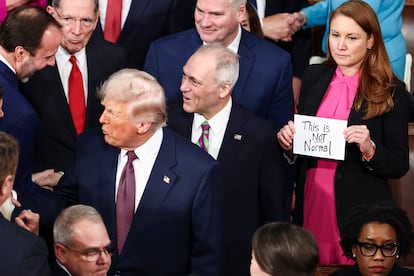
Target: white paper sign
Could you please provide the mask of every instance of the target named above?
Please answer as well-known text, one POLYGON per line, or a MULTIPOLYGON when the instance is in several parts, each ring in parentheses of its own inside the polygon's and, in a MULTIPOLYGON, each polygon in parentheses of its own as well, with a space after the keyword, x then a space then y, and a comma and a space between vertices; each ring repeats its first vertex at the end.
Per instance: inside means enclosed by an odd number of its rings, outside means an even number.
POLYGON ((296 154, 338 160, 344 160, 345 154, 345 140, 343 134, 343 132, 347 126, 347 121, 345 120, 330 119, 294 114, 294 122, 296 131, 293 142, 293 153, 296 154))

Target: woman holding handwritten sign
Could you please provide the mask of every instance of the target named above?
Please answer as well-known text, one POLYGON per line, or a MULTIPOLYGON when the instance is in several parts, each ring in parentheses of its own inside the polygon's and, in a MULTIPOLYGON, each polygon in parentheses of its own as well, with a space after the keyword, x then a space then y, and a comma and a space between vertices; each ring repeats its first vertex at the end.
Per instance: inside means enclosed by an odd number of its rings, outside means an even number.
MULTIPOLYGON (((343 133, 346 143, 344 161, 339 161, 305 157, 297 157, 296 201, 294 220, 314 234, 320 249, 320 263, 330 263, 345 264, 350 263, 342 254, 339 244, 339 234, 338 225, 353 205, 393 199, 387 182, 387 178, 398 178, 404 175, 409 167, 408 136, 409 97, 404 84, 393 73, 384 45, 379 24, 374 11, 367 4, 360 0, 350 0, 341 5, 331 16, 328 43, 328 60, 325 64, 309 66, 304 73, 298 108, 300 114, 348 121, 348 126, 343 133)), ((295 124, 291 121, 277 133, 277 139, 291 161, 296 159, 292 152, 293 139, 295 132, 295 124)))

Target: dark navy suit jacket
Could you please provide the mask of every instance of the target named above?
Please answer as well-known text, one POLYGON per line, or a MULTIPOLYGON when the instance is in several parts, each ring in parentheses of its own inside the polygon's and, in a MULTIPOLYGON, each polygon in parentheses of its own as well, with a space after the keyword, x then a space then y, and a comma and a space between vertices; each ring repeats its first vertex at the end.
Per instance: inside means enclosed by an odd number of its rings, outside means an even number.
MULTIPOLYGON (((167 128, 163 128, 163 141, 149 179, 133 220, 126 242, 120 255, 113 255, 110 275, 117 273, 121 275, 203 275, 219 275, 221 243, 220 194, 219 188, 221 181, 218 163, 196 146, 167 128)), ((87 204, 96 208, 102 216, 111 240, 116 244, 115 199, 115 182, 118 158, 120 150, 106 143, 100 129, 86 131, 79 136, 76 153, 76 160, 70 170, 64 175, 53 193, 41 190, 36 196, 37 206, 43 224, 52 222, 60 210, 65 206, 77 203, 87 204)))
MULTIPOLYGON (((251 240, 254 232, 259 226, 272 221, 286 221, 285 203, 286 177, 281 150, 275 138, 276 132, 276 127, 270 123, 246 110, 233 101, 231 112, 223 140, 217 159, 222 167, 223 181, 222 189, 223 193, 223 216, 224 266, 225 270, 224 275, 250 275, 249 270, 251 255, 251 240)), ((193 113, 186 113, 180 104, 171 106, 169 109, 168 126, 191 140, 193 113)))
MULTIPOLYGON (((242 34, 238 52, 240 59, 240 67, 239 78, 232 93, 233 98, 240 104, 250 111, 266 119, 272 120, 278 127, 282 127, 293 115, 292 69, 289 54, 277 46, 242 29, 242 34)), ((195 28, 191 29, 158 40, 151 44, 144 66, 144 70, 155 76, 164 88, 168 100, 173 101, 181 98, 180 87, 183 68, 189 57, 203 44, 195 28)))
MULTIPOLYGON (((127 66, 135 68, 142 69, 147 51, 151 42, 163 36, 187 29, 194 26, 194 0, 133 0, 124 26, 116 43, 122 46, 126 49, 128 57, 127 66)), ((102 37, 104 36, 100 22, 93 34, 102 37)))
MULTIPOLYGON (((65 171, 73 160, 77 135, 71 115, 67 99, 64 92, 57 65, 51 67, 47 67, 35 73, 30 79, 28 83, 21 84, 21 88, 22 92, 32 105, 38 114, 40 121, 40 127, 35 140, 34 150, 33 169, 35 172, 53 168, 58 171, 65 171)), ((114 45, 98 38, 93 38, 89 42, 86 48, 86 55, 88 71, 87 81, 88 85, 88 92, 86 116, 85 129, 87 129, 99 126, 99 118, 103 110, 101 103, 97 96, 97 90, 103 81, 107 79, 109 75, 125 66, 126 62, 126 58, 125 51, 119 46, 114 45)))
POLYGON ((46 245, 44 241, 30 232, 8 221, 0 214, 0 264, 0 270, 2 275, 18 275, 37 276, 42 275, 46 276, 50 275, 49 266, 47 259, 48 253, 46 245))
POLYGON ((14 189, 19 193, 23 191, 28 192, 33 192, 36 188, 35 184, 31 181, 32 171, 32 160, 33 144, 39 124, 38 116, 30 104, 21 93, 19 90, 18 80, 15 74, 7 65, 0 61, 0 86, 4 88, 3 105, 4 117, 0 119, 0 130, 8 133, 15 137, 18 141, 20 150, 18 167, 15 179, 14 189))

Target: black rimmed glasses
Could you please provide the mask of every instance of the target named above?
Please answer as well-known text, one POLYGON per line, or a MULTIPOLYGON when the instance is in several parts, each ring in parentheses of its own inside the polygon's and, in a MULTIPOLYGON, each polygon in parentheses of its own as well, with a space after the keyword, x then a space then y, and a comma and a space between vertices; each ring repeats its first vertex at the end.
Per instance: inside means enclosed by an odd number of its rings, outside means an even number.
POLYGON ((99 259, 102 254, 107 254, 105 255, 112 256, 115 252, 115 246, 112 244, 102 248, 90 248, 82 250, 77 250, 66 245, 62 244, 67 249, 80 255, 85 261, 90 262, 95 262, 99 259))
POLYGON ((78 18, 67 15, 60 15, 56 8, 55 10, 58 16, 61 20, 60 21, 62 25, 67 26, 71 26, 75 24, 77 22, 75 21, 80 21, 81 25, 87 28, 88 28, 92 27, 95 21, 96 17, 94 18, 84 17, 86 18, 78 18))
POLYGON ((373 243, 361 242, 358 241, 356 244, 359 246, 362 256, 363 255, 367 257, 371 257, 375 255, 378 249, 380 249, 383 256, 386 257, 394 257, 398 252, 399 248, 399 244, 397 243, 386 243, 380 246, 373 243))

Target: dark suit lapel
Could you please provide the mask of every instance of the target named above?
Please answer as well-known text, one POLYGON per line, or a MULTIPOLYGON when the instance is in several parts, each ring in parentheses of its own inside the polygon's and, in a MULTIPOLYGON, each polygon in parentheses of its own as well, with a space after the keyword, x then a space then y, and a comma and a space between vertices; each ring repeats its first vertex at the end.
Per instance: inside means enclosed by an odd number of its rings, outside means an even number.
POLYGON ((225 176, 233 163, 235 163, 232 161, 239 157, 238 156, 241 151, 241 147, 244 141, 247 137, 247 134, 243 126, 246 122, 247 118, 245 117, 243 109, 235 102, 233 100, 233 103, 229 119, 220 149, 217 159, 221 165, 222 169, 223 176, 225 176))
POLYGON ((176 180, 177 176, 171 169, 176 163, 176 156, 175 137, 169 129, 164 129, 163 132, 164 137, 157 157, 142 197, 137 209, 131 226, 130 233, 134 233, 133 236, 128 235, 124 248, 121 254, 124 254, 133 243, 134 240, 141 238, 147 224, 151 221, 160 205, 170 189, 172 188, 176 180))
POLYGON ((180 104, 174 105, 172 110, 169 113, 169 117, 172 118, 172 122, 171 127, 174 131, 183 136, 189 140, 191 140, 192 132, 192 125, 194 117, 194 114, 185 112, 182 107, 182 106, 181 102, 180 104))
MULTIPOLYGON (((307 97, 300 99, 303 100, 303 103, 300 103, 299 114, 312 115, 313 117, 316 113, 324 96, 331 81, 336 68, 332 67, 326 72, 321 75, 319 74, 315 75, 315 79, 316 81, 306 88, 307 97)), ((315 73, 321 73, 320 71, 315 73)))
POLYGON ((149 4, 150 0, 135 0, 131 2, 131 5, 125 23, 122 29, 119 37, 117 43, 121 43, 128 37, 131 32, 135 32, 136 30, 135 31, 137 24, 136 22, 140 19, 139 18, 143 16, 144 13, 147 5, 149 4))
POLYGON ((97 88, 100 83, 102 76, 104 75, 99 64, 103 64, 100 59, 103 56, 98 54, 99 50, 96 47, 100 47, 96 44, 95 50, 93 44, 94 43, 98 43, 94 41, 100 39, 95 37, 96 38, 91 39, 86 48, 87 67, 88 75, 88 91, 86 115, 86 122, 85 129, 87 128, 96 126, 97 122, 97 114, 101 115, 102 111, 102 108, 98 99, 97 101, 97 88))
POLYGON ((118 156, 121 150, 105 143, 102 153, 100 157, 95 156, 93 160, 98 160, 100 168, 99 170, 101 173, 97 182, 98 187, 96 192, 100 194, 100 201, 97 203, 99 207, 98 210, 104 219, 107 224, 106 226, 112 241, 116 241, 116 227, 115 200, 116 178, 116 173, 118 161, 118 156))
MULTIPOLYGON (((250 39, 249 40, 249 35, 246 31, 242 30, 242 34, 241 39, 239 46, 238 53, 240 57, 239 63, 240 61, 239 77, 237 82, 233 90, 233 95, 236 100, 241 98, 246 91, 245 87, 249 81, 249 77, 255 61, 255 56, 251 50, 254 46, 250 39)), ((251 92, 253 91, 248 91, 251 92)))
POLYGON ((55 104, 57 111, 58 109, 62 120, 62 123, 67 126, 65 128, 71 130, 69 131, 73 134, 73 138, 77 136, 76 131, 74 126, 69 108, 68 102, 63 88, 61 79, 58 70, 56 63, 54 67, 48 66, 42 70, 37 73, 43 79, 45 84, 50 92, 48 94, 52 99, 55 104))

